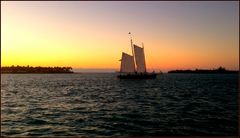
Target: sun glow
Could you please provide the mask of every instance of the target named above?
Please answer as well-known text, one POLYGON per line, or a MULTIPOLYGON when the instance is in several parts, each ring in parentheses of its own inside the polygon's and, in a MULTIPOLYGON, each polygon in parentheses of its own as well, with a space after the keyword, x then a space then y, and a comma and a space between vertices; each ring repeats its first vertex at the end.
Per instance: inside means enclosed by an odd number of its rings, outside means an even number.
MULTIPOLYGON (((131 54, 130 39, 127 32, 132 31, 134 43, 141 45, 144 41, 145 49, 146 64, 148 69, 163 70, 179 69, 214 68, 221 66, 231 69, 238 69, 239 41, 238 35, 239 25, 238 14, 234 10, 238 10, 237 4, 233 4, 234 9, 224 9, 230 16, 221 15, 221 3, 219 7, 216 11, 205 11, 196 5, 199 9, 195 11, 191 9, 184 11, 179 3, 179 9, 171 9, 175 6, 168 6, 160 8, 153 6, 162 2, 150 2, 145 5, 139 5, 139 8, 131 9, 131 5, 119 3, 98 3, 78 2, 71 4, 68 2, 40 2, 36 3, 32 2, 7 2, 5 1, 0 3, 2 7, 1 40, 1 62, 2 66, 20 65, 21 66, 70 66, 74 68, 113 68, 118 69, 120 65, 121 52, 124 51, 131 54), (146 11, 141 9, 142 6, 150 10, 146 11), (120 7, 126 10, 124 12, 120 7), (209 15, 203 12, 209 12, 209 15), (192 10, 192 14, 188 13, 192 10), (168 13, 166 15, 161 13, 168 13)), ((213 4, 217 9, 217 4, 213 4)))

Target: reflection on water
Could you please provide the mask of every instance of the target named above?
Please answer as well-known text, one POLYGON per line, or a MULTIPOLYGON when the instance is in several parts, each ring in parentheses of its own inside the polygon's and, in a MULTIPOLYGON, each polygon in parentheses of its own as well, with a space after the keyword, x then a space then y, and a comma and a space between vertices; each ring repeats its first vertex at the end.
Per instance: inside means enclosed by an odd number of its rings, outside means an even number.
POLYGON ((210 74, 206 75, 190 74, 164 74, 159 76, 154 80, 120 80, 116 78, 115 74, 105 74, 102 73, 98 74, 3 74, 1 77, 1 103, 2 135, 7 136, 132 136, 189 135, 237 135, 237 98, 238 78, 237 74, 210 74))

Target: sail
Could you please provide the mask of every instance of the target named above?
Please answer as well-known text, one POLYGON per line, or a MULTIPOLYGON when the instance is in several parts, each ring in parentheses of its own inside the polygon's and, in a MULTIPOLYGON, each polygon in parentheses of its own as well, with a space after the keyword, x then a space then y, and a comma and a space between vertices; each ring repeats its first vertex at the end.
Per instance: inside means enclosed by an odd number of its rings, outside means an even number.
POLYGON ((146 72, 145 58, 144 53, 144 49, 136 45, 134 45, 134 52, 135 60, 137 68, 137 72, 141 73, 146 72))
POLYGON ((131 73, 135 71, 134 61, 133 56, 130 55, 123 52, 122 54, 121 65, 120 72, 131 73))

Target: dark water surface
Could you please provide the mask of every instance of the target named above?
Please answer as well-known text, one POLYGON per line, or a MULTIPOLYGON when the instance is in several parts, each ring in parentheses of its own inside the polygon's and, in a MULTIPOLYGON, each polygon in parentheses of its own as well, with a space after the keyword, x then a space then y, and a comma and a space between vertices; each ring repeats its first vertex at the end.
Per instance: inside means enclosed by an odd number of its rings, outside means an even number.
POLYGON ((184 135, 237 135, 238 123, 238 118, 237 114, 238 106, 238 74, 167 74, 159 75, 157 79, 153 80, 120 80, 116 78, 115 74, 106 74, 101 73, 97 74, 1 74, 1 134, 4 136, 139 136, 184 135))

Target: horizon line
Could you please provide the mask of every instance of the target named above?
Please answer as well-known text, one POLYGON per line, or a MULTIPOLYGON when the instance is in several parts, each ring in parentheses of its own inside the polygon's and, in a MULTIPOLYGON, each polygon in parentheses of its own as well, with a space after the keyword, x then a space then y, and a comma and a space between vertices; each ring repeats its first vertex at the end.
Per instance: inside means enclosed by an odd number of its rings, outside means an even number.
MULTIPOLYGON (((119 70, 119 68, 98 68, 94 67, 96 68, 84 67, 79 67, 63 66, 38 66, 22 65, 18 65, 2 66, 1 64, 1 68, 4 67, 19 66, 23 66, 28 67, 26 66, 33 67, 71 67, 73 71, 73 72, 78 73, 95 73, 93 72, 98 73, 105 73, 118 72, 119 70)), ((227 71, 228 69, 224 67, 223 66, 219 66, 219 67, 211 68, 184 68, 166 69, 152 68, 146 69, 150 72, 154 71, 157 72, 163 72, 163 73, 174 70, 193 70, 198 69, 202 70, 200 69, 206 70, 217 69, 220 67, 221 67, 225 68, 227 71)), ((231 70, 234 71, 238 71, 240 70, 239 68, 237 69, 231 70)))

